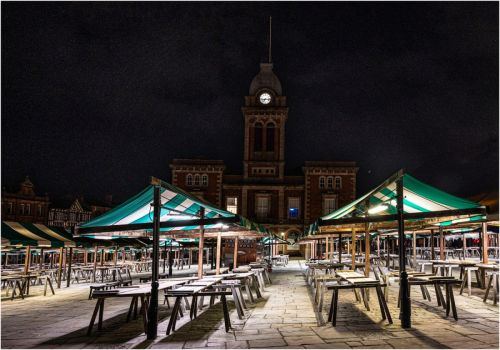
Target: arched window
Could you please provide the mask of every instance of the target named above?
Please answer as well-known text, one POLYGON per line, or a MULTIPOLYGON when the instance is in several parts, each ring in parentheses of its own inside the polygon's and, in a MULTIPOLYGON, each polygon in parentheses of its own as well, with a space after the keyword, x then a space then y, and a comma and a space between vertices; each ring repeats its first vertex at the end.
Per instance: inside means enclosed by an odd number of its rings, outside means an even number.
POLYGON ((342 178, 340 176, 336 176, 338 177, 335 177, 335 189, 341 189, 342 187, 342 178))
POLYGON ((186 178, 186 185, 188 186, 192 186, 193 184, 193 178, 192 174, 188 174, 186 178))
POLYGON ((319 188, 321 189, 325 188, 325 177, 323 176, 322 175, 319 179, 319 188))
POLYGON ((207 174, 203 174, 201 178, 202 186, 208 186, 208 176, 207 174))
POLYGON ((262 151, 263 133, 263 128, 261 123, 256 123, 254 129, 254 151, 256 152, 260 152, 262 151))
POLYGON ((327 188, 333 188, 333 178, 332 176, 328 176, 327 179, 327 188))
POLYGON ((267 125, 266 132, 266 150, 270 152, 274 151, 275 131, 275 129, 274 124, 271 123, 267 125))
POLYGON ((199 174, 195 174, 194 177, 194 186, 199 186, 200 184, 200 176, 199 174))

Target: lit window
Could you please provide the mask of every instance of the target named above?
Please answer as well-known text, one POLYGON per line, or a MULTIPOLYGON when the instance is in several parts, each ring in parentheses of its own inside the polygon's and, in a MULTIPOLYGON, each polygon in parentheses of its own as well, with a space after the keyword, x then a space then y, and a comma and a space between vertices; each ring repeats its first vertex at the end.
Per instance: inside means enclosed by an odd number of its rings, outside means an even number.
POLYGON ((329 214, 329 213, 333 212, 336 208, 336 201, 335 197, 324 197, 323 200, 323 215, 329 214))
POLYGON ((194 177, 194 186, 199 186, 200 184, 200 176, 199 174, 195 174, 194 177))
POLYGON ((340 176, 336 176, 338 177, 335 177, 335 189, 341 189, 342 187, 342 178, 340 176))
POLYGON ((269 196, 263 196, 260 195, 256 196, 256 214, 258 218, 265 218, 268 216, 270 207, 270 200, 269 196))
POLYGON ((291 218, 297 218, 299 217, 300 199, 299 197, 289 197, 288 200, 288 217, 291 218))
POLYGON ((319 188, 321 189, 325 188, 325 177, 323 176, 322 175, 319 179, 319 188))
POLYGON ((26 206, 26 215, 31 215, 31 206, 32 205, 28 204, 26 206))
POLYGON ((23 215, 24 215, 25 209, 25 204, 21 204, 20 207, 20 214, 23 215))
POLYGON ((332 176, 328 176, 327 179, 327 188, 333 188, 333 178, 332 176))
POLYGON ((188 186, 192 186, 193 184, 193 178, 192 174, 188 174, 186 178, 186 185, 188 186))
POLYGON ((232 213, 237 214, 237 207, 238 209, 237 202, 238 197, 226 197, 226 210, 232 213))

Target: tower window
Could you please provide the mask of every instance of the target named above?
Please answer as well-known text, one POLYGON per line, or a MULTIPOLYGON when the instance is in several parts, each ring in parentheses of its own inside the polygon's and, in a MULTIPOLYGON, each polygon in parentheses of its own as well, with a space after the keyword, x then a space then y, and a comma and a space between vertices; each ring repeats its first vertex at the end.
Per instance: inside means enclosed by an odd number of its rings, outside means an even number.
POLYGON ((26 206, 26 215, 31 215, 31 206, 32 205, 28 204, 26 206))
POLYGON ((333 188, 333 178, 332 176, 328 176, 327 179, 327 188, 333 188))
POLYGON ((274 124, 270 123, 272 124, 268 124, 266 130, 266 147, 267 151, 272 152, 274 151, 275 129, 274 124))
POLYGON ((200 186, 200 176, 199 174, 195 174, 194 177, 194 186, 200 186))
POLYGON ((320 189, 324 189, 325 187, 325 177, 323 176, 322 175, 319 179, 319 187, 320 189))
POLYGON ((20 214, 23 215, 24 215, 25 211, 25 204, 20 204, 20 214))
POLYGON ((193 178, 192 174, 188 174, 186 178, 186 185, 188 186, 192 186, 193 184, 193 178))
POLYGON ((208 186, 208 176, 207 174, 203 174, 201 178, 202 187, 203 186, 208 186))
POLYGON ((336 176, 338 177, 335 177, 335 189, 341 189, 342 187, 342 178, 340 176, 336 176))
POLYGON ((232 213, 237 214, 237 197, 226 197, 226 210, 232 213))
POLYGON ((254 129, 254 151, 256 152, 260 152, 262 151, 263 133, 262 123, 256 123, 254 129))

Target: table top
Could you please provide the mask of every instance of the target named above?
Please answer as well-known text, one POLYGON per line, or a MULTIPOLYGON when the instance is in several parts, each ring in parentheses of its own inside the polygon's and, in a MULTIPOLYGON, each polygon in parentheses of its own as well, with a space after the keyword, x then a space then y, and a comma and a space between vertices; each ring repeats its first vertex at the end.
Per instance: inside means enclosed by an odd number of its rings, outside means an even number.
POLYGON ((451 260, 428 260, 431 262, 435 264, 444 264, 449 265, 449 264, 465 266, 473 266, 477 264, 478 263, 477 261, 467 260, 449 259, 451 260))
POLYGON ((476 266, 485 269, 497 270, 499 269, 499 265, 497 264, 487 264, 479 263, 474 266, 476 266))
POLYGON ((339 278, 340 277, 344 279, 353 278, 365 278, 365 275, 358 272, 348 271, 347 272, 337 271, 336 274, 339 278))

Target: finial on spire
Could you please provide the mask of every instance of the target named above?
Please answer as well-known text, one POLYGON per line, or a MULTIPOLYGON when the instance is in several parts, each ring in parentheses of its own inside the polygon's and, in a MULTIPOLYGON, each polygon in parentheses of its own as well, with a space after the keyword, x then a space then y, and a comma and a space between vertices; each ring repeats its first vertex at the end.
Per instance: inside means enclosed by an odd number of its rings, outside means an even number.
POLYGON ((268 56, 269 63, 272 63, 272 50, 271 52, 272 46, 272 18, 270 15, 269 20, 269 58, 268 56))

